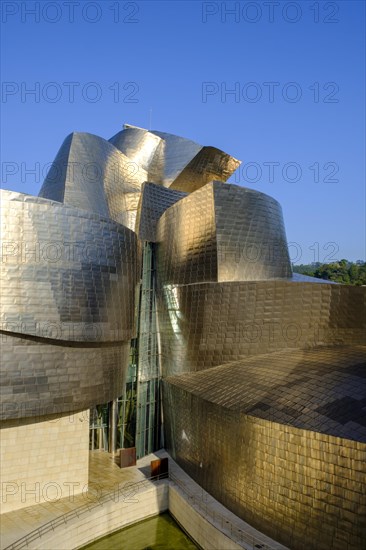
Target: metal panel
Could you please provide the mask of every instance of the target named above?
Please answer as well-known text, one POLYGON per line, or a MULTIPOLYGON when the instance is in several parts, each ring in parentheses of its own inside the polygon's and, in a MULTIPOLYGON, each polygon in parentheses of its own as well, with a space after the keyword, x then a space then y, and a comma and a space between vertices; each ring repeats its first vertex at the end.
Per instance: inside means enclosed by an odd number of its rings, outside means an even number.
POLYGON ((362 489, 366 482, 364 464, 366 433, 364 417, 356 415, 365 407, 365 397, 355 389, 364 384, 365 347, 340 347, 265 355, 226 367, 214 368, 204 372, 165 379, 163 387, 167 448, 172 456, 200 485, 237 515, 258 529, 290 548, 301 550, 324 550, 341 547, 349 550, 362 547, 366 535, 363 508, 366 504, 366 497, 362 489), (354 400, 350 407, 343 406, 347 400, 354 400), (299 413, 304 416, 302 428, 300 418, 299 413))
POLYGON ((214 181, 175 203, 162 214, 157 226, 156 239, 159 244, 158 252, 159 284, 187 284, 200 282, 247 281, 264 280, 291 277, 292 273, 281 208, 277 201, 262 193, 237 186, 214 181))
POLYGON ((134 466, 136 465, 136 449, 137 448, 133 447, 132 448, 120 449, 120 467, 123 468, 134 466))
POLYGON ((138 211, 136 223, 136 232, 138 235, 139 239, 151 242, 156 242, 156 235, 157 223, 164 212, 171 206, 186 196, 187 194, 183 192, 172 190, 168 188, 148 182, 143 185, 138 211))
POLYGON ((1 196, 3 249, 1 269, 1 285, 4 296, 1 302, 1 329, 9 332, 33 335, 37 337, 68 341, 127 341, 134 335, 134 291, 139 277, 136 235, 126 227, 92 213, 43 199, 12 192, 2 191, 1 196))
POLYGON ((171 189, 175 189, 187 192, 192 192, 200 188, 212 180, 220 180, 224 182, 233 174, 240 165, 240 161, 218 149, 213 147, 203 147, 199 152, 179 175, 170 186, 171 189))
POLYGON ((318 345, 363 344, 366 325, 365 307, 366 288, 327 284, 273 280, 274 281, 210 283, 179 285, 165 285, 159 293, 159 326, 161 334, 163 375, 167 376, 205 369, 254 355, 288 349, 314 347, 318 345))
POLYGON ((160 442, 161 376, 165 377, 163 411, 167 446, 180 463, 201 485, 242 518, 294 549, 361 548, 365 535, 359 512, 366 504, 359 490, 364 479, 362 461, 365 453, 364 372, 365 288, 346 286, 292 274, 280 204, 263 193, 224 183, 238 166, 240 161, 213 147, 205 147, 179 136, 127 126, 108 141, 90 134, 76 133, 66 138, 43 185, 40 198, 6 192, 2 193, 4 214, 3 299, 2 306, 4 358, 2 397, 4 418, 37 417, 56 412, 61 414, 98 405, 99 421, 92 428, 107 433, 107 411, 111 410, 111 451, 119 443, 137 447, 138 457, 155 450, 160 442), (130 337, 133 338, 129 379, 126 383, 130 337), (65 258, 71 242, 73 255, 65 258), (138 309, 135 305, 135 294, 140 296, 138 309))
POLYGON ((154 160, 157 150, 162 143, 162 139, 155 135, 144 129, 130 126, 125 128, 108 140, 110 142, 133 162, 142 167, 148 174, 148 179, 153 177, 155 181, 160 181, 163 176, 162 170, 163 168, 163 163, 160 163, 160 176, 158 173, 159 168, 154 160))
POLYGON ((194 394, 205 400, 231 410, 269 421, 366 443, 366 419, 365 410, 366 384, 366 346, 319 347, 309 350, 287 350, 254 356, 203 371, 184 374, 166 378, 167 382, 194 394))
POLYGON ((70 413, 110 401, 122 394, 125 381, 128 362, 129 343, 117 343, 109 346, 73 345, 63 342, 52 341, 47 339, 16 336, 9 333, 1 333, 2 360, 1 419, 32 417, 36 419, 44 415, 70 413))
POLYGON ((107 141, 95 135, 84 133, 74 133, 67 137, 60 149, 40 191, 39 196, 45 198, 62 201, 64 204, 88 210, 108 217, 134 230, 136 212, 142 183, 147 180, 147 172, 138 164, 122 153, 107 141))

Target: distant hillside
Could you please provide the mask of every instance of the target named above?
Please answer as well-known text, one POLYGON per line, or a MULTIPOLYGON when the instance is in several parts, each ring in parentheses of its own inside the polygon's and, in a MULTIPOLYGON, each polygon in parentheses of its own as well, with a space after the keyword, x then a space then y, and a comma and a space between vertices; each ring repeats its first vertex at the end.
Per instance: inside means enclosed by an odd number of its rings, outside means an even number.
POLYGON ((308 264, 293 265, 293 270, 294 272, 314 277, 356 286, 366 285, 366 262, 360 260, 354 263, 350 262, 345 259, 339 260, 341 261, 327 264, 316 263, 308 264))

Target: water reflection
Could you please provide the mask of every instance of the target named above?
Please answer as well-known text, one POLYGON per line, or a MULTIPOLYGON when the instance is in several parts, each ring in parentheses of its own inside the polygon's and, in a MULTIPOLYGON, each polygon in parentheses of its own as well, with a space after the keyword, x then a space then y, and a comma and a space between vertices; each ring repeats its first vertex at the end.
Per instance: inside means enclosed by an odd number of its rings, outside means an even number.
POLYGON ((165 513, 124 528, 117 532, 102 538, 95 542, 86 546, 81 550, 181 550, 195 550, 198 548, 180 528, 169 513, 165 513))

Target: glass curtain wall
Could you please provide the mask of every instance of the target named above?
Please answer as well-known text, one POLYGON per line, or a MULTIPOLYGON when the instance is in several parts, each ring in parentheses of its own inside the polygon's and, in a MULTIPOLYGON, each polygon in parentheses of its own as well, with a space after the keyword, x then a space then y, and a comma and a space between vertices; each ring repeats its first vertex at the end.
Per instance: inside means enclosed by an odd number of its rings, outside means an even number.
POLYGON ((160 447, 160 413, 159 384, 160 380, 159 373, 159 360, 156 297, 156 277, 155 254, 155 244, 146 242, 144 246, 140 304, 138 354, 137 385, 136 443, 137 459, 156 450, 160 447))
POLYGON ((137 338, 131 341, 131 351, 125 387, 121 392, 121 396, 113 402, 98 406, 91 410, 90 433, 90 450, 98 449, 113 452, 121 448, 136 447, 137 459, 160 448, 161 444, 160 415, 160 359, 158 345, 158 327, 156 303, 156 286, 155 247, 154 243, 145 242, 143 250, 142 274, 137 303, 137 338))

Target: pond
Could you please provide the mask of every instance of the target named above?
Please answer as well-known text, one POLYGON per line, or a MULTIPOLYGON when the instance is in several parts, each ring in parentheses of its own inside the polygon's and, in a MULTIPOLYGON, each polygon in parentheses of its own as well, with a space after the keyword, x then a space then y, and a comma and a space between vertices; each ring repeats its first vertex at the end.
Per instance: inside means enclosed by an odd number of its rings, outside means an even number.
POLYGON ((180 528, 168 512, 143 521, 124 528, 114 533, 100 539, 82 548, 82 550, 196 550, 198 547, 192 541, 180 528))

